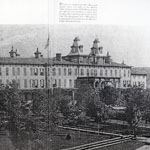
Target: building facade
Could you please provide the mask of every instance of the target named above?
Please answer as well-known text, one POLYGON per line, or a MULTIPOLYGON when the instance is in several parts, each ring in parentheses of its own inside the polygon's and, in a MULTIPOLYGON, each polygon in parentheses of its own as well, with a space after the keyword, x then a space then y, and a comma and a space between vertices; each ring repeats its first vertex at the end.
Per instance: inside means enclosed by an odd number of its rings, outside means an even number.
MULTIPOLYGON (((13 46, 10 52, 10 57, 0 57, 0 84, 6 84, 14 82, 17 82, 19 89, 34 89, 53 88, 57 87, 62 88, 77 88, 77 81, 82 79, 89 78, 95 78, 94 82, 95 86, 102 87, 107 84, 112 86, 116 88, 127 88, 134 84, 133 79, 131 72, 131 67, 123 63, 119 63, 113 62, 109 53, 103 54, 103 47, 99 46, 99 39, 97 38, 94 40, 89 54, 84 54, 84 50, 83 45, 78 45, 79 39, 77 36, 73 41, 70 52, 67 56, 63 56, 59 53, 53 58, 44 58, 40 51, 37 49, 35 53, 33 58, 26 58, 20 57, 16 50, 15 52, 13 46)), ((146 85, 146 80, 144 80, 144 85, 146 85)))
POLYGON ((131 75, 131 85, 134 87, 138 87, 146 89, 146 80, 147 74, 142 72, 138 72, 134 70, 132 70, 131 75))

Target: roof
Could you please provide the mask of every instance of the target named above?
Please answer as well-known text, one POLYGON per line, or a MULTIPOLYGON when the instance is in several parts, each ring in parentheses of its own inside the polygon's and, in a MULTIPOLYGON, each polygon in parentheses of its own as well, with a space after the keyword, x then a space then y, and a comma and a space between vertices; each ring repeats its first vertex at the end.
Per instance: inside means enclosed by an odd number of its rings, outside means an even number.
POLYGON ((84 63, 80 63, 80 65, 86 65, 95 66, 99 66, 102 67, 100 66, 105 67, 123 67, 130 68, 132 67, 125 64, 122 64, 113 62, 110 64, 105 63, 107 64, 92 64, 84 63))
POLYGON ((127 67, 131 68, 132 67, 122 63, 111 62, 111 64, 105 64, 107 65, 120 67, 127 67))
POLYGON ((137 68, 132 68, 131 73, 131 75, 147 75, 147 73, 146 72, 141 70, 137 68))
POLYGON ((67 61, 63 59, 61 61, 57 61, 55 58, 51 59, 49 57, 49 61, 48 58, 37 58, 31 57, 27 58, 19 57, 15 58, 7 57, 0 57, 0 64, 7 64, 11 65, 15 64, 26 65, 43 65, 47 63, 52 64, 70 64, 75 65, 76 63, 68 61, 67 61))
POLYGON ((110 64, 101 64, 103 65, 93 64, 84 63, 80 64, 82 63, 79 64, 75 62, 68 61, 63 59, 60 61, 56 60, 55 56, 53 59, 50 59, 50 57, 48 61, 48 58, 39 58, 30 57, 26 58, 22 57, 13 58, 9 57, 0 57, 0 64, 7 64, 11 65, 15 64, 24 65, 43 65, 47 63, 55 65, 79 65, 83 66, 81 65, 85 66, 83 65, 93 66, 97 66, 112 67, 131 67, 124 64, 121 64, 113 62, 110 64))
POLYGON ((0 57, 0 64, 34 64, 38 65, 39 64, 43 64, 41 60, 40 59, 32 58, 33 57, 29 58, 23 58, 17 57, 19 58, 4 57, 0 57))

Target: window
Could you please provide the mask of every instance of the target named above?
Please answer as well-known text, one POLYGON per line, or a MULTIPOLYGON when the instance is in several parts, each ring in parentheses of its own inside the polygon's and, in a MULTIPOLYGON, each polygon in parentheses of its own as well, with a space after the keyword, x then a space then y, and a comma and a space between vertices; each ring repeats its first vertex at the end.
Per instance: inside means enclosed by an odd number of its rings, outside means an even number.
POLYGON ((6 71, 6 76, 10 75, 9 74, 9 68, 7 66, 6 71))
POLYGON ((68 68, 68 75, 72 75, 72 69, 70 68, 68 68))
POLYGON ((74 87, 77 88, 77 80, 74 80, 74 87))
POLYGON ((58 75, 61 75, 61 68, 58 68, 58 75))
POLYGON ((52 87, 51 86, 51 82, 49 78, 48 80, 48 88, 52 87))
POLYGON ((27 88, 27 79, 24 79, 24 88, 27 88))
POLYGON ((75 69, 75 76, 79 75, 78 74, 78 71, 76 67, 75 69))
POLYGON ((80 63, 83 63, 83 57, 80 57, 80 63))
POLYGON ((0 75, 2 75, 2 68, 0 66, 0 75))
POLYGON ((50 76, 50 68, 48 68, 47 71, 48 76, 50 76))
POLYGON ((72 80, 70 78, 69 83, 69 87, 72 88, 72 80))
POLYGON ((97 69, 94 69, 94 76, 97 76, 97 69))
POLYGON ((100 69, 100 76, 103 76, 103 71, 104 70, 100 69))
POLYGON ((57 87, 57 82, 56 78, 54 84, 53 82, 53 87, 57 87))
POLYGON ((19 79, 17 80, 18 88, 20 88, 20 80, 19 79))
POLYGON ((91 76, 95 75, 94 74, 93 69, 91 69, 91 76))
POLYGON ((32 80, 29 80, 30 88, 32 88, 32 80))
POLYGON ((34 89, 35 85, 35 80, 32 80, 32 86, 34 89))
POLYGON ((44 68, 40 68, 40 75, 43 76, 44 76, 44 68))
POLYGON ((126 81, 124 79, 123 83, 123 87, 126 87, 126 81))
POLYGON ((139 88, 141 84, 139 81, 138 84, 139 88))
POLYGON ((129 80, 127 83, 128 88, 129 87, 131 86, 131 82, 129 80))
POLYGON ((111 69, 110 71, 110 75, 112 78, 113 74, 113 71, 111 69))
POLYGON ((12 71, 12 75, 15 76, 15 68, 13 66, 12 71))
POLYGON ((44 88, 44 80, 42 78, 40 81, 40 87, 43 88, 44 88))
POLYGON ((115 72, 115 77, 117 77, 118 73, 116 69, 115 72))
POLYGON ((126 77, 126 70, 124 70, 124 77, 126 77))
POLYGON ((64 76, 68 75, 67 74, 67 71, 65 67, 64 69, 64 76))
POLYGON ((61 87, 61 79, 59 79, 58 82, 58 86, 61 87))
POLYGON ((52 70, 53 76, 57 75, 56 74, 56 69, 54 67, 52 70))
POLYGON ((38 88, 38 79, 34 80, 34 87, 37 88, 38 88))
POLYGON ((20 68, 17 68, 17 75, 20 75, 20 68))
POLYGON ((81 76, 84 76, 84 69, 81 69, 81 76))
POLYGON ((67 83, 65 78, 64 81, 64 87, 66 87, 67 83))
POLYGON ((87 69, 87 70, 86 73, 87 71, 87 76, 89 76, 89 69, 87 69))
POLYGON ((30 75, 33 76, 33 68, 30 68, 30 75))
POLYGON ((105 71, 105 76, 109 75, 108 74, 108 71, 106 69, 105 71))
POLYGON ((28 75, 27 74, 27 72, 26 68, 23 68, 24 72, 24 76, 28 75))
POLYGON ((128 77, 130 77, 130 70, 128 70, 128 77))
POLYGON ((34 75, 37 76, 38 74, 38 68, 34 68, 34 75))
POLYGON ((119 77, 121 77, 121 70, 119 70, 119 77))

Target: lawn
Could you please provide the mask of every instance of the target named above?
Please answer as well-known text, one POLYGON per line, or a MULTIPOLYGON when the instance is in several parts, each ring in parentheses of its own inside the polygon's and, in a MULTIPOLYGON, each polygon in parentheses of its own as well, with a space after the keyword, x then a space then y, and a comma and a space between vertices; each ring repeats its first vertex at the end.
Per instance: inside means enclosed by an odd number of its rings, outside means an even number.
POLYGON ((75 131, 67 130, 61 130, 63 129, 59 130, 54 134, 53 135, 52 137, 51 135, 51 140, 49 144, 51 150, 59 150, 65 148, 67 148, 75 146, 84 144, 94 142, 112 138, 112 136, 101 135, 88 133, 75 131), (71 137, 71 139, 69 140, 66 139, 66 135, 69 134, 71 137))
POLYGON ((144 145, 144 143, 134 140, 127 142, 115 145, 112 146, 99 149, 96 150, 135 150, 140 147, 144 145))
MULTIPOLYGON (((48 137, 47 139, 47 134, 45 133, 41 134, 41 136, 37 138, 41 140, 38 141, 38 140, 35 141, 35 145, 33 149, 32 147, 32 150, 38 150, 38 147, 41 147, 41 148, 46 149, 47 145, 49 148, 49 150, 59 150, 76 146, 94 142, 112 138, 114 138, 113 136, 103 135, 99 134, 101 135, 95 134, 82 132, 69 130, 61 129, 57 129, 59 130, 55 131, 49 135, 49 139, 48 137), (67 135, 70 135, 70 138, 66 139, 67 135), (43 142, 42 147, 40 146, 41 145, 39 141, 43 142), (48 141, 49 142, 45 142, 47 141, 48 138, 48 141)), ((144 144, 135 140, 133 140, 128 142, 115 145, 108 147, 102 148, 99 150, 134 150, 144 145, 144 144)), ((18 150, 28 150, 30 146, 29 145, 27 136, 23 136, 18 139, 17 146, 18 150)), ((12 141, 14 141, 13 139, 12 141)))

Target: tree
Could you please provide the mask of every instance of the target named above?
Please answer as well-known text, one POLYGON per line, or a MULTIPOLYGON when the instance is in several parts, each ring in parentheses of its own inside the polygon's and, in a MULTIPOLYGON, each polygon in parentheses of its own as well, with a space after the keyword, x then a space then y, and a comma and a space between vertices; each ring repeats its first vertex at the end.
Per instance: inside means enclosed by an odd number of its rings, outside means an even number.
MULTIPOLYGON (((43 144, 44 141, 42 141, 43 135, 45 135, 49 130, 49 134, 57 127, 59 118, 58 106, 54 98, 51 97, 51 92, 48 98, 48 91, 46 90, 33 90, 32 93, 32 97, 30 101, 26 101, 23 94, 21 90, 19 90, 16 83, 12 83, 14 84, 9 84, 5 86, 2 86, 0 90, 0 105, 1 103, 0 109, 6 112, 8 116, 8 128, 15 146, 19 148, 17 144, 22 143, 21 140, 29 140, 25 142, 26 144, 36 140, 41 140, 43 144)), ((21 147, 25 147, 27 145, 23 145, 19 144, 21 147)))
POLYGON ((96 123, 97 122, 101 122, 100 123, 106 119, 107 117, 107 108, 106 108, 104 103, 102 102, 101 95, 100 96, 101 92, 99 89, 95 89, 93 88, 89 85, 83 84, 77 91, 76 95, 77 103, 79 107, 82 111, 82 112, 86 112, 85 113, 88 117, 95 118, 96 123))
POLYGON ((102 102, 103 102, 107 105, 114 105, 117 100, 119 97, 119 90, 109 86, 105 86, 107 87, 104 87, 104 89, 101 89, 100 94, 100 95, 102 102))
POLYGON ((132 130, 135 137, 136 137, 137 132, 136 134, 136 132, 137 130, 142 117, 143 108, 144 96, 143 90, 139 88, 129 88, 124 91, 124 98, 126 102, 126 117, 127 121, 129 124, 132 130))
POLYGON ((146 120, 145 121, 145 123, 149 123, 147 122, 150 121, 150 90, 148 89, 147 88, 144 92, 144 100, 143 104, 144 102, 143 109, 144 111, 143 112, 142 119, 146 120))

